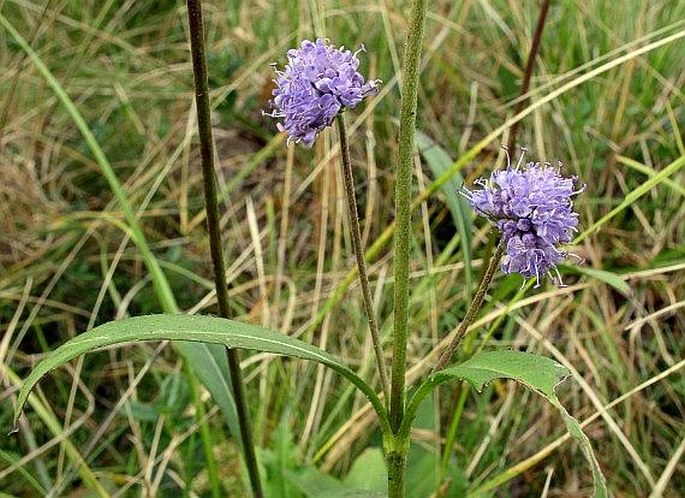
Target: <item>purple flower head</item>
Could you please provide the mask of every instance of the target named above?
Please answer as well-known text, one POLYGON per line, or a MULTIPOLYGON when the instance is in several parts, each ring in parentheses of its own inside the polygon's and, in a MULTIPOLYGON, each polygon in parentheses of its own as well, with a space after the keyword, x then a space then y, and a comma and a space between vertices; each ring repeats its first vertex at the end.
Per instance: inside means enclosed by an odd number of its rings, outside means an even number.
POLYGON ((555 282, 561 284, 561 278, 555 266, 570 254, 557 246, 571 242, 573 232, 577 231, 578 215, 573 208, 573 197, 584 190, 584 186, 579 189, 575 189, 576 177, 562 178, 558 168, 554 168, 548 163, 529 162, 521 169, 526 150, 522 148, 522 154, 516 166, 512 167, 507 150, 508 165, 506 169, 493 172, 489 179, 479 179, 474 183, 481 188, 477 190, 464 189, 463 194, 478 213, 490 219, 501 232, 506 249, 502 262, 502 271, 506 274, 514 272, 522 274, 526 278, 536 277, 538 287, 541 275, 555 273, 552 277, 555 282))
POLYGON ((367 82, 357 70, 360 62, 356 55, 365 48, 354 53, 341 47, 337 48, 322 39, 318 39, 314 42, 304 40, 299 48, 289 50, 287 54, 288 62, 282 72, 277 70, 276 88, 271 92, 274 97, 272 101, 273 112, 263 114, 276 118, 283 118, 283 123, 278 123, 276 128, 288 134, 288 142, 302 143, 306 147, 311 147, 317 135, 333 122, 338 113, 358 105, 364 97, 377 94, 380 80, 371 80, 367 82))

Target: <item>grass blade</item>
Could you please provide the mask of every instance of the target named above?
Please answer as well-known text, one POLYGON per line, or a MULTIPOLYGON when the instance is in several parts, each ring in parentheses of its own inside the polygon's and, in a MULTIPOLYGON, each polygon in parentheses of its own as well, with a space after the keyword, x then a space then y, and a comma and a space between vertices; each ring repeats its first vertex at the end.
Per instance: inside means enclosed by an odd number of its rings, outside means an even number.
MULTIPOLYGON (((471 243, 472 237, 472 210, 464 198, 458 192, 464 182, 462 175, 457 171, 451 180, 441 186, 441 190, 445 196, 451 215, 461 239, 461 245, 463 257, 465 286, 469 296, 473 280, 473 275, 471 263, 472 259, 471 243)), ((438 178, 451 167, 454 162, 445 150, 423 133, 418 131, 416 137, 418 150, 436 178, 438 178)))
POLYGON ((572 244, 577 244, 598 230, 610 220, 628 207, 656 186, 663 182, 682 168, 685 164, 685 156, 681 156, 655 175, 650 177, 645 183, 628 194, 620 204, 577 236, 572 244))

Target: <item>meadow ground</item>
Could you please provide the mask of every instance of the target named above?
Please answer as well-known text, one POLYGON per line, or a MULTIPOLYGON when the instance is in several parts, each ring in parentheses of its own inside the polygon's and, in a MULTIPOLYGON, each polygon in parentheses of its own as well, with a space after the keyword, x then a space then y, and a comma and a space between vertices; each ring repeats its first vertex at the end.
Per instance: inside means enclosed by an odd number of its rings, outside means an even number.
MULTIPOLYGON (((77 125, 73 110, 81 114, 122 185, 183 312, 216 313, 203 205, 185 5, 183 1, 0 0, 0 285, 0 433, 0 496, 240 496, 245 492, 237 447, 217 406, 171 344, 141 343, 85 356, 41 381, 15 436, 5 438, 20 381, 44 354, 74 335, 113 319, 162 311, 160 301, 98 159, 77 125), (57 98, 60 90, 69 95, 73 112, 57 98), (13 30, 27 41, 35 57, 22 47, 13 30)), ((563 161, 565 174, 577 175, 588 187, 575 201, 582 221, 574 251, 586 264, 570 260, 560 269, 568 286, 521 290, 521 277, 497 275, 476 329, 468 335, 457 359, 484 348, 512 348, 542 353, 568 366, 573 376, 557 388, 561 401, 584 426, 615 497, 680 496, 685 486, 685 384, 682 376, 685 321, 685 63, 685 0, 636 1, 565 0, 552 2, 516 142, 528 146, 530 159, 563 161)), ((314 343, 340 357, 368 380, 376 374, 359 289, 349 272, 353 265, 335 131, 326 131, 311 150, 287 146, 271 118, 265 116, 274 75, 271 62, 285 63, 285 50, 320 35, 353 49, 363 43, 362 72, 383 82, 380 94, 348 114, 364 244, 374 248, 368 259, 376 309, 386 346, 392 337, 392 246, 381 235, 392 220, 400 69, 408 1, 204 1, 224 239, 233 316, 240 320, 261 324, 314 343)), ((486 252, 489 223, 461 210, 457 189, 501 166, 511 127, 496 136, 443 187, 432 193, 431 183, 456 160, 513 116, 541 2, 508 0, 430 1, 419 99, 414 224, 408 378, 418 379, 430 370, 429 354, 460 322, 486 252)), ((409 496, 565 496, 589 496, 593 485, 578 445, 567 438, 557 413, 537 396, 509 382, 495 382, 479 394, 462 384, 445 386, 421 410, 410 461, 409 496)), ((329 478, 358 483, 369 475, 382 474, 379 432, 363 398, 324 368, 262 354, 242 354, 260 459, 273 496, 309 496, 329 478)))

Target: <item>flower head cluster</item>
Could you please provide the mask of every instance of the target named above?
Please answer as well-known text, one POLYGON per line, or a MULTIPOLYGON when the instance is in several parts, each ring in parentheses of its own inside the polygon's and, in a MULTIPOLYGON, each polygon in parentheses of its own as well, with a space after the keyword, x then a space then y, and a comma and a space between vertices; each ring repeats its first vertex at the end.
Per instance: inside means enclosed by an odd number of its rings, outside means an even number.
POLYGON ((482 188, 478 190, 464 190, 464 194, 469 202, 480 214, 489 218, 502 233, 506 251, 502 261, 502 270, 505 274, 516 272, 527 278, 535 276, 539 285, 541 275, 555 273, 552 277, 555 282, 561 284, 561 279, 556 268, 557 263, 570 255, 558 245, 569 243, 578 226, 578 214, 574 211, 572 198, 583 190, 585 186, 575 189, 576 177, 566 178, 561 176, 558 168, 554 168, 548 163, 529 162, 521 169, 525 148, 515 168, 509 160, 507 169, 493 172, 489 179, 478 179, 475 184, 482 188))
POLYGON ((357 55, 363 48, 354 53, 341 47, 337 48, 322 39, 318 39, 314 42, 304 40, 299 48, 289 50, 287 54, 288 62, 283 71, 277 71, 276 88, 272 91, 274 111, 265 114, 275 118, 283 118, 283 123, 277 123, 278 130, 287 132, 289 142, 294 141, 310 148, 319 132, 331 125, 337 114, 345 109, 354 107, 360 103, 364 97, 376 94, 381 80, 371 80, 367 82, 357 70, 360 62, 357 55))

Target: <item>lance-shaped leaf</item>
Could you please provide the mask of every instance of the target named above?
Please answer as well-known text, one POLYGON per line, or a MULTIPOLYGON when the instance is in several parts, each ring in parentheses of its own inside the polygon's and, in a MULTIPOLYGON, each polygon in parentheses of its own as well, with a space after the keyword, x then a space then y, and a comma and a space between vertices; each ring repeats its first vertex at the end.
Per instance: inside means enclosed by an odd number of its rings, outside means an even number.
POLYGON ((595 487, 594 498, 607 498, 608 494, 603 474, 594 454, 589 440, 582 430, 579 423, 570 415, 559 401, 555 393, 555 387, 569 375, 569 371, 562 365, 549 358, 512 350, 502 350, 479 353, 463 363, 431 374, 418 389, 408 404, 407 413, 401 431, 407 434, 415 414, 422 400, 437 386, 447 381, 464 380, 468 382, 479 392, 490 382, 497 379, 512 379, 540 395, 558 409, 569 432, 579 443, 583 452, 591 467, 595 487))
POLYGON ((15 413, 15 424, 32 389, 43 376, 67 362, 85 353, 110 346, 134 342, 168 340, 219 344, 231 348, 248 349, 288 356, 321 363, 339 373, 359 389, 370 401, 379 415, 380 422, 384 429, 388 429, 385 409, 372 388, 336 357, 316 347, 294 338, 254 325, 217 317, 166 314, 144 316, 106 323, 79 335, 60 346, 39 363, 27 377, 18 395, 15 413))

